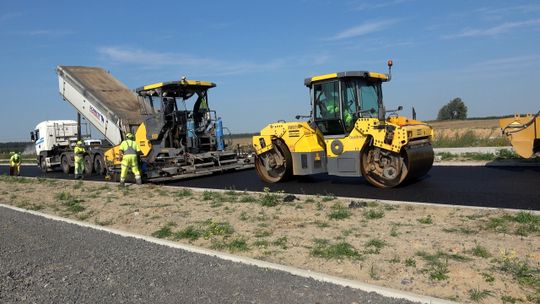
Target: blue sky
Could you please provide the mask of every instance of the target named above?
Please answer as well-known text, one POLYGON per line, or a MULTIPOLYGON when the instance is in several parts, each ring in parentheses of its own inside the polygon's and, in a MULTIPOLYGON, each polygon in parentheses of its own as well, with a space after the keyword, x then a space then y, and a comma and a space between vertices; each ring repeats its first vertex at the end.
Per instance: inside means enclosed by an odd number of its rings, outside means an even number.
POLYGON ((75 111, 58 96, 55 65, 82 65, 103 67, 132 89, 153 82, 176 80, 185 75, 189 78, 216 82, 218 86, 210 91, 210 105, 223 117, 225 125, 234 133, 258 131, 267 124, 280 119, 293 120, 295 114, 309 114, 308 89, 302 84, 305 77, 345 70, 367 70, 387 72, 386 59, 394 59, 393 79, 383 87, 386 107, 404 106, 403 114, 410 116, 410 108, 414 105, 419 119, 435 119, 439 108, 455 97, 461 97, 469 109, 469 116, 485 116, 540 111, 540 1, 431 1, 427 0, 333 1, 326 0, 254 1, 95 1, 82 2, 66 1, 3 1, 0 5, 0 86, 2 110, 0 116, 0 141, 20 141, 28 139, 30 130, 41 120, 75 118, 75 111))

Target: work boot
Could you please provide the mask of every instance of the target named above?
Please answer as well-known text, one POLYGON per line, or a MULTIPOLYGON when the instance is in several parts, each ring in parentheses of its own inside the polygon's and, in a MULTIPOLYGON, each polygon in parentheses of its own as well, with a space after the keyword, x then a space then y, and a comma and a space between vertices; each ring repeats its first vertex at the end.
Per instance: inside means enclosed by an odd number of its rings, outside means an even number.
POLYGON ((125 182, 124 181, 120 181, 120 187, 125 187, 125 182))
POLYGON ((136 183, 137 185, 141 185, 142 183, 142 181, 140 177, 136 178, 136 183))

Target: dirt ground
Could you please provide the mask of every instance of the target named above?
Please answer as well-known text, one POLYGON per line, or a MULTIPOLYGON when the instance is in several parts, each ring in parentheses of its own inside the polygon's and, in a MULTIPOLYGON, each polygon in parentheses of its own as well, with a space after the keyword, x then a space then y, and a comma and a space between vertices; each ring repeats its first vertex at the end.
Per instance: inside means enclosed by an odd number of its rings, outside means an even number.
POLYGON ((379 201, 340 199, 331 195, 292 197, 282 193, 250 193, 238 191, 203 191, 194 189, 148 185, 120 188, 115 184, 108 183, 68 181, 0 176, 0 202, 49 214, 53 214, 136 233, 173 240, 253 258, 329 274, 396 289, 467 303, 477 302, 492 303, 540 303, 540 215, 527 212, 431 206, 411 203, 384 203, 379 201))

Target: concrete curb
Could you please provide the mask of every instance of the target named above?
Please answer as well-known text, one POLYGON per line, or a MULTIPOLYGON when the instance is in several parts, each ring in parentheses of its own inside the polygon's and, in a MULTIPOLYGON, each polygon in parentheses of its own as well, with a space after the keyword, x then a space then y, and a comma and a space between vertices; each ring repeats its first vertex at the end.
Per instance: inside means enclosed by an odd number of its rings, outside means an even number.
POLYGON ((501 160, 499 161, 444 161, 434 162, 432 166, 447 166, 466 167, 470 167, 474 166, 481 167, 481 166, 486 167, 540 167, 540 162, 531 162, 524 160, 523 161, 517 160, 501 160))
POLYGON ((386 297, 397 298, 423 303, 438 304, 452 304, 456 302, 436 298, 388 288, 364 283, 359 281, 350 280, 302 269, 258 260, 215 251, 190 245, 164 240, 105 227, 65 218, 24 209, 0 203, 1 207, 46 218, 52 220, 63 222, 101 231, 108 232, 116 235, 138 239, 153 243, 194 253, 203 254, 238 263, 255 266, 261 268, 286 272, 298 276, 313 279, 319 281, 356 289, 368 292, 374 292, 386 297))

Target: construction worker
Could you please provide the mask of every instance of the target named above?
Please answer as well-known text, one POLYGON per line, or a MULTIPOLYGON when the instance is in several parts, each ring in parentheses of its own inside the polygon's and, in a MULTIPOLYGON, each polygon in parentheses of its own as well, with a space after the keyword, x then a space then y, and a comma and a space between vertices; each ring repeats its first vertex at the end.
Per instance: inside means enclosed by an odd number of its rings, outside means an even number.
POLYGON ((130 168, 135 176, 136 182, 138 184, 142 184, 140 172, 138 166, 138 155, 141 151, 140 147, 134 140, 134 136, 131 132, 126 135, 126 140, 122 141, 119 148, 121 161, 121 171, 120 182, 121 186, 124 186, 127 173, 130 168))
POLYGON ((20 170, 21 158, 19 154, 15 152, 10 152, 9 170, 10 176, 14 176, 15 175, 19 176, 20 174, 20 170))
POLYGON ((83 177, 83 173, 85 169, 84 158, 84 156, 86 152, 82 142, 81 140, 77 141, 76 145, 74 149, 74 162, 75 166, 74 173, 75 179, 82 179, 83 177))
MULTIPOLYGON (((328 118, 337 118, 339 115, 339 105, 338 105, 334 103, 327 103, 325 108, 328 116, 330 117, 328 118)), ((346 125, 348 130, 350 128, 349 127, 353 121, 353 114, 352 116, 349 110, 350 109, 345 108, 343 115, 344 113, 345 127, 346 125)))

